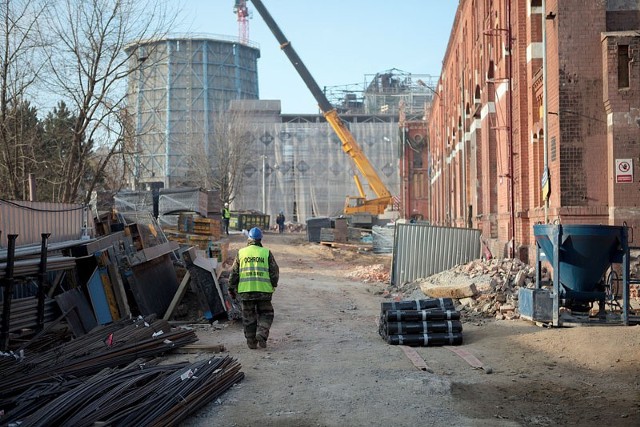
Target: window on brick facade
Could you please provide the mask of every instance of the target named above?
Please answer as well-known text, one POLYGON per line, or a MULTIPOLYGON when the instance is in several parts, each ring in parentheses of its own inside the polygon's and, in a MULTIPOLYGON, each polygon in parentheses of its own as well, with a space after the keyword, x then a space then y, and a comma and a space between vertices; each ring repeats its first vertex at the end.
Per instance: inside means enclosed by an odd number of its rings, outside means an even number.
POLYGON ((542 5, 542 0, 532 0, 531 3, 531 7, 541 7, 542 5))
POLYGON ((413 168, 415 168, 419 169, 423 167, 423 159, 421 153, 422 152, 415 152, 413 158, 413 168))
POLYGON ((629 45, 618 45, 618 88, 621 89, 630 88, 630 77, 629 54, 629 45))

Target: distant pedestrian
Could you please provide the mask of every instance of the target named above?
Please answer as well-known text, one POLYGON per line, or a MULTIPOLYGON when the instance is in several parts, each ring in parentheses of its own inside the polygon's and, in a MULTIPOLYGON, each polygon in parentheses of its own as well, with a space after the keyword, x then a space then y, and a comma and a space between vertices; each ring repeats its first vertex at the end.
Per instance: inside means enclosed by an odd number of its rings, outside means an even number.
POLYGON ((255 227, 248 232, 248 242, 246 247, 240 249, 234 261, 229 278, 229 293, 231 297, 240 301, 242 312, 244 334, 249 348, 256 349, 258 345, 262 348, 266 348, 270 330, 274 317, 274 310, 271 300, 279 279, 279 268, 270 250, 262 246, 262 232, 259 228, 255 227))
POLYGON ((222 219, 223 223, 224 231, 228 236, 229 234, 230 212, 228 203, 224 203, 224 207, 222 211, 222 219))
POLYGON ((280 211, 276 219, 276 222, 278 226, 279 233, 282 234, 284 231, 285 221, 285 217, 283 213, 283 211, 280 211))

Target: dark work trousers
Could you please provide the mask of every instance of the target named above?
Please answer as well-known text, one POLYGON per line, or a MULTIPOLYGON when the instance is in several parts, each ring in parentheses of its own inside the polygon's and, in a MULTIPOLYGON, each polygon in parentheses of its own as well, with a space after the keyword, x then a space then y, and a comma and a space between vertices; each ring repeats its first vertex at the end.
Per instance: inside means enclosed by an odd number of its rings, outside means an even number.
POLYGON ((243 324, 245 337, 248 342, 255 342, 256 336, 260 336, 266 341, 269 336, 269 331, 274 319, 274 309, 271 301, 267 300, 241 300, 243 324))

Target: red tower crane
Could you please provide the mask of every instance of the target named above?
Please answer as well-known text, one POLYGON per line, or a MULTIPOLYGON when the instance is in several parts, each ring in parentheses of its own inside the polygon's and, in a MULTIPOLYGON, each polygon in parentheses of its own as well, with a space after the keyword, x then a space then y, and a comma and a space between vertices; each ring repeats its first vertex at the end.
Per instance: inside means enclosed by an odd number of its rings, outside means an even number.
POLYGON ((249 11, 247 7, 246 0, 235 0, 233 11, 237 16, 238 26, 238 33, 239 41, 244 44, 248 43, 249 39, 249 24, 248 20, 250 16, 249 15, 249 11))

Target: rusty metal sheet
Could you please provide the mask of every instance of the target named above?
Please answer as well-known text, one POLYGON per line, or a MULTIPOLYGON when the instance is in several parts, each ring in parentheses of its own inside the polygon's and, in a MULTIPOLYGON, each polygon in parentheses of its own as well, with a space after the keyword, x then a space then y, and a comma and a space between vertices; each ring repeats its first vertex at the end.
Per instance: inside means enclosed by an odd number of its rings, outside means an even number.
POLYGON ((169 255, 166 254, 161 256, 131 267, 131 269, 125 272, 125 277, 129 285, 140 314, 145 315, 156 314, 161 318, 167 310, 179 286, 174 266, 169 255))

